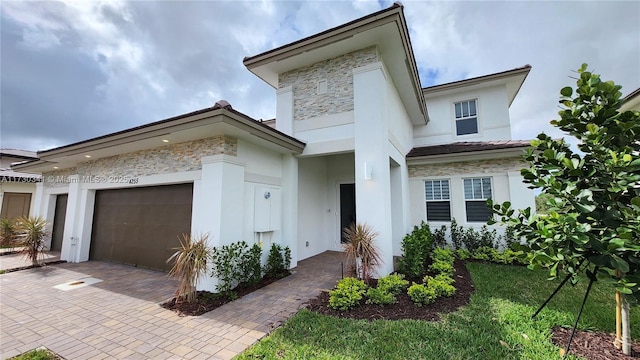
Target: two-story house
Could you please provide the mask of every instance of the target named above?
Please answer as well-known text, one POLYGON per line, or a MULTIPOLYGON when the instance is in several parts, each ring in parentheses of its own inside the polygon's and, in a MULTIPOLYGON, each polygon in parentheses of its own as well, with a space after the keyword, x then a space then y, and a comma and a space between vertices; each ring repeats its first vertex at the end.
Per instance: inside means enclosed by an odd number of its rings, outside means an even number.
MULTIPOLYGON (((466 226, 481 226, 490 217, 484 201, 490 197, 498 201, 510 200, 517 207, 534 206, 534 193, 523 184, 519 173, 521 153, 527 142, 511 141, 509 109, 529 71, 529 66, 467 80, 425 88, 421 85, 402 6, 394 6, 292 43, 243 59, 247 69, 273 87, 277 95, 275 123, 257 121, 219 100, 215 106, 100 137, 39 152, 39 160, 15 167, 21 171, 42 173, 44 180, 35 192, 37 213, 55 222, 56 204, 62 196, 67 200, 61 258, 68 261, 107 260, 166 270, 165 260, 169 257, 180 233, 207 233, 212 246, 240 241, 283 244, 291 247, 293 263, 325 251, 341 249, 341 230, 354 221, 367 223, 379 234, 377 242, 385 262, 378 269, 379 275, 392 271, 393 257, 401 254, 400 240, 420 220, 444 224, 454 218, 466 226)), ((214 279, 201 282, 202 289, 213 289, 214 279)))

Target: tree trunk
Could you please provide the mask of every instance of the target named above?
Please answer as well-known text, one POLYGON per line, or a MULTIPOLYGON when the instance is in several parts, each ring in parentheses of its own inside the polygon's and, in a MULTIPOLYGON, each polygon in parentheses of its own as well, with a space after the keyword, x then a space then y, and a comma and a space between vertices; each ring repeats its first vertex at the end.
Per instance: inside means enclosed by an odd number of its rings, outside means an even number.
POLYGON ((622 347, 622 304, 621 293, 618 291, 615 292, 616 304, 616 334, 614 342, 615 347, 620 350, 622 347))
POLYGON ((622 322, 621 321, 622 329, 622 350, 625 355, 631 355, 631 345, 630 322, 630 313, 629 304, 623 296, 621 296, 622 308, 621 314, 622 322))

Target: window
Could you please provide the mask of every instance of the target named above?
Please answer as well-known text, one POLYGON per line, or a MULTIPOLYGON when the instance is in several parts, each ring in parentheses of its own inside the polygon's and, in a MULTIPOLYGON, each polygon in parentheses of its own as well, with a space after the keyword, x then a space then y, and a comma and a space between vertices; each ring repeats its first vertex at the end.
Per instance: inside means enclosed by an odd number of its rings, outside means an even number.
POLYGON ((491 218, 492 214, 490 209, 486 204, 486 200, 492 197, 491 181, 491 177, 486 177, 482 178, 472 178, 464 179, 464 191, 466 212, 467 222, 486 222, 491 218))
POLYGON ((454 106, 455 110, 456 132, 457 136, 463 135, 474 134, 478 134, 477 107, 477 100, 474 99, 455 103, 454 106))
POLYGON ((450 208, 450 203, 449 180, 445 179, 446 180, 429 180, 425 181, 425 195, 427 214, 427 221, 451 221, 450 208))

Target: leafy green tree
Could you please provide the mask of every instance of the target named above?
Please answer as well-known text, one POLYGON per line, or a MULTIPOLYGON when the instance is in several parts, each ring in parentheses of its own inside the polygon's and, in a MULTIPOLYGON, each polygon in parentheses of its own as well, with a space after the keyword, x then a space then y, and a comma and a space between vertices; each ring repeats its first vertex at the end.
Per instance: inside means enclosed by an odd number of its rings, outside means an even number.
POLYGON ((552 277, 558 276, 558 269, 564 269, 574 275, 584 270, 591 279, 606 279, 614 282, 618 300, 618 314, 622 320, 617 322, 618 342, 622 331, 622 348, 625 355, 630 353, 628 303, 640 299, 640 113, 636 111, 620 112, 622 89, 611 81, 602 81, 599 76, 588 71, 584 63, 579 70, 576 88, 566 87, 561 90, 559 119, 550 123, 579 140, 579 152, 574 152, 564 140, 555 140, 541 133, 524 156, 530 167, 521 171, 525 182, 547 194, 546 205, 549 212, 536 214, 529 208, 515 212, 509 203, 491 205, 501 221, 514 227, 516 234, 528 240, 525 246, 532 254, 531 267, 547 267, 552 277))
POLYGON ((544 193, 543 193, 536 195, 535 200, 536 212, 540 214, 548 214, 549 210, 549 209, 547 204, 552 195, 544 193))

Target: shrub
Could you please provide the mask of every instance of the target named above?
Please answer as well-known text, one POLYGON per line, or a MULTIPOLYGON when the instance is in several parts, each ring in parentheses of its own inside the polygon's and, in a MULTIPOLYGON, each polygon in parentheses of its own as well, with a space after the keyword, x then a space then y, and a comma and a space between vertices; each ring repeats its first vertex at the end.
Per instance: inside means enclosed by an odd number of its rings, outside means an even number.
POLYGON ((429 270, 432 272, 438 274, 443 274, 447 275, 452 276, 454 271, 453 264, 450 262, 445 261, 441 260, 436 260, 430 265, 429 270))
POLYGON ((0 247, 11 247, 15 246, 18 238, 18 228, 17 224, 15 220, 10 218, 4 218, 0 220, 0 247))
POLYGON ((405 280, 403 275, 399 274, 390 274, 386 276, 379 279, 377 287, 386 291, 396 296, 402 292, 403 290, 409 283, 407 280, 405 280))
POLYGON ((499 239, 497 235, 497 231, 494 229, 488 229, 487 225, 483 225, 480 231, 479 240, 479 247, 487 247, 498 248, 499 244, 499 239))
POLYGON ((456 289, 453 285, 449 283, 451 277, 440 276, 439 278, 435 278, 429 277, 425 278, 425 281, 427 288, 433 289, 437 297, 450 297, 454 295, 456 291, 456 289))
POLYGON ((278 279, 286 276, 289 274, 289 270, 291 258, 291 254, 290 250, 287 245, 284 248, 278 244, 272 244, 268 255, 267 262, 264 268, 265 277, 270 278, 274 278, 278 279))
POLYGON ((508 225, 505 230, 505 231, 501 237, 501 241, 500 241, 503 245, 505 249, 511 249, 513 244, 519 244, 520 242, 516 239, 515 230, 513 226, 512 225, 508 225))
POLYGON ((402 250, 403 254, 398 264, 399 271, 411 278, 421 278, 425 273, 425 263, 433 245, 433 238, 428 224, 423 221, 420 225, 420 227, 415 226, 412 232, 404 237, 402 241, 402 250))
POLYGON ((500 258, 500 254, 496 249, 489 247, 485 246, 477 248, 473 251, 472 252, 472 258, 477 260, 494 261, 498 262, 496 261, 500 258))
POLYGON ((426 287, 424 284, 418 284, 414 283, 413 285, 408 288, 408 294, 411 299, 416 305, 420 307, 432 303, 436 300, 437 296, 434 289, 426 287))
POLYGON ((345 242, 343 245, 347 259, 347 263, 351 263, 356 271, 356 276, 368 282, 373 274, 376 266, 383 263, 378 249, 374 242, 378 234, 368 224, 358 224, 354 223, 343 230, 343 235, 345 242))
POLYGON ((176 298, 180 301, 185 300, 190 303, 195 300, 197 296, 196 290, 199 279, 207 273, 207 262, 210 261, 212 250, 207 246, 208 240, 208 235, 202 235, 194 236, 183 233, 180 239, 180 247, 174 249, 177 251, 167 260, 167 263, 174 261, 174 264, 168 274, 170 277, 174 277, 180 279, 180 284, 176 292, 176 298))
POLYGON ((26 258, 30 260, 33 266, 37 266, 40 265, 40 257, 45 247, 45 239, 48 233, 48 222, 44 219, 40 217, 22 217, 16 220, 17 239, 20 246, 25 247, 21 251, 26 258))
POLYGON ((348 277, 341 280, 337 283, 336 289, 329 291, 330 298, 329 301, 329 307, 339 310, 348 310, 356 306, 362 298, 366 291, 367 287, 364 281, 354 278, 348 277))
MULTIPOLYGON (((434 277, 434 279, 435 279, 442 282, 452 285, 455 283, 455 279, 452 277, 445 274, 439 274, 434 277)), ((427 278, 426 276, 424 282, 427 282, 427 278)))
POLYGON ((446 229, 447 229, 446 225, 442 225, 439 229, 436 229, 433 233, 433 246, 439 248, 443 248, 447 245, 446 234, 446 229))
POLYGON ((212 254, 213 264, 212 275, 218 279, 217 290, 233 298, 234 296, 231 290, 236 287, 245 276, 243 266, 243 258, 249 246, 242 240, 241 242, 233 243, 214 248, 212 254))
POLYGON ((435 248, 432 253, 432 258, 435 262, 435 260, 440 260, 452 263, 454 262, 455 258, 453 254, 453 251, 449 249, 435 248))
POLYGON ((461 260, 466 260, 470 258, 471 256, 471 252, 465 249, 459 249, 455 251, 455 253, 456 257, 461 260))
POLYGON ((392 304, 397 302, 396 296, 390 292, 386 289, 378 287, 374 288, 368 288, 366 295, 368 298, 366 302, 368 304, 376 304, 381 305, 392 304))
POLYGON ((256 243, 252 246, 244 251, 242 255, 242 259, 241 268, 244 269, 239 280, 239 284, 254 285, 259 283, 262 278, 262 265, 261 267, 262 250, 260 245, 256 243))
POLYGON ((458 226, 457 222, 454 217, 451 222, 450 229, 451 240, 455 250, 458 250, 463 248, 463 236, 464 230, 462 227, 458 226))

